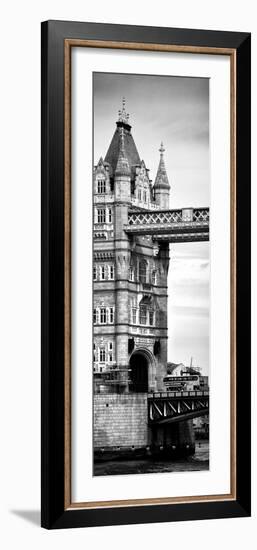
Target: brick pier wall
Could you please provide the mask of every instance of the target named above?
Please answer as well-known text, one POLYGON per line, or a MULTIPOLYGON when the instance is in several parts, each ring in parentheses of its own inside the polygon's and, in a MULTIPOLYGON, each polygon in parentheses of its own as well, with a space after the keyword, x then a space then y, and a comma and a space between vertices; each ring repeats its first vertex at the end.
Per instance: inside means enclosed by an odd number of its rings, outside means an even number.
POLYGON ((94 446, 95 450, 103 448, 129 448, 127 447, 142 448, 147 445, 148 432, 147 394, 141 393, 136 394, 103 394, 94 396, 94 446))
POLYGON ((185 456, 194 452, 195 448, 195 440, 192 420, 177 423, 168 425, 148 426, 148 416, 147 393, 132 393, 130 394, 100 394, 94 396, 94 449, 95 453, 106 457, 108 453, 119 456, 122 454, 129 455, 137 450, 143 450, 154 454, 165 453, 185 456))

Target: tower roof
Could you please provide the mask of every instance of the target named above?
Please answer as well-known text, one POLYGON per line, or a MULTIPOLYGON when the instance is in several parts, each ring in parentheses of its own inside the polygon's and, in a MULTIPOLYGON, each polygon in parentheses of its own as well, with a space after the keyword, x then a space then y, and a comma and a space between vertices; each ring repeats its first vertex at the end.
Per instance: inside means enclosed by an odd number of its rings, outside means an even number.
POLYGON ((118 113, 118 119, 116 123, 116 129, 109 147, 105 157, 105 162, 109 162, 111 169, 111 174, 114 175, 115 174, 122 142, 121 135, 121 130, 123 130, 123 139, 124 143, 123 146, 125 155, 128 162, 130 172, 132 173, 134 165, 139 165, 141 162, 133 137, 131 133, 131 127, 128 122, 129 115, 126 111, 125 106, 125 98, 123 98, 122 105, 122 109, 118 113))
POLYGON ((155 181, 154 188, 157 189, 170 189, 170 186, 168 178, 164 161, 164 152, 165 150, 163 144, 162 142, 159 150, 160 152, 160 158, 159 165, 155 181))

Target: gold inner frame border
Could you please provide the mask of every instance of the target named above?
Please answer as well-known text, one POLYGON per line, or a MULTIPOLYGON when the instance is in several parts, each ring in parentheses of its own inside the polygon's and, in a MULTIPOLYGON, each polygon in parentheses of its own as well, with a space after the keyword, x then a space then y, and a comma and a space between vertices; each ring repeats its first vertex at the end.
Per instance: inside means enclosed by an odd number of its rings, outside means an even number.
POLYGON ((64 378, 65 382, 64 395, 65 418, 64 425, 64 472, 64 510, 108 508, 153 505, 159 505, 236 500, 236 473, 237 469, 236 458, 236 49, 230 48, 202 47, 175 45, 109 41, 78 39, 64 39, 64 46, 64 196, 64 352, 64 378), (71 370, 71 276, 71 197, 72 193, 71 174, 71 53, 72 47, 83 47, 150 51, 222 55, 230 56, 230 220, 231 224, 230 239, 230 327, 230 347, 231 351, 230 368, 230 492, 225 494, 156 498, 84 502, 72 503, 71 435, 71 387, 72 383, 71 370))

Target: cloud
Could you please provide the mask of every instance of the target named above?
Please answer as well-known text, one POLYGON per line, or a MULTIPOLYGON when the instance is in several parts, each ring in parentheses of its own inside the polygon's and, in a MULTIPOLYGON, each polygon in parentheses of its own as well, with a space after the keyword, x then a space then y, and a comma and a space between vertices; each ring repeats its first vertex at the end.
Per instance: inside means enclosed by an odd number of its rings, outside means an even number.
POLYGON ((209 282, 209 260, 205 260, 201 258, 175 258, 171 259, 169 271, 169 284, 171 288, 175 285, 177 286, 186 285, 193 285, 196 283, 200 283, 204 284, 209 282))

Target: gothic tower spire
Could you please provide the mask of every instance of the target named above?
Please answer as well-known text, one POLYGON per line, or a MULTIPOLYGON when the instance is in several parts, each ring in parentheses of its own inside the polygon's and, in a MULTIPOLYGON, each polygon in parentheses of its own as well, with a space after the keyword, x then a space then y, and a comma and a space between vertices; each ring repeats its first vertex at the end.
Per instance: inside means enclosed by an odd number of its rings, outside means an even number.
POLYGON ((129 121, 129 115, 126 110, 126 104, 124 96, 122 99, 122 108, 118 112, 118 118, 116 122, 116 128, 112 139, 104 160, 110 167, 110 176, 113 177, 115 176, 118 160, 119 155, 122 156, 122 152, 125 151, 124 155, 125 155, 128 162, 130 171, 130 176, 135 170, 135 166, 140 165, 141 161, 133 137, 131 133, 131 126, 128 121, 129 121))
POLYGON ((169 209, 169 198, 170 186, 166 170, 164 159, 164 151, 165 151, 162 141, 159 151, 160 151, 160 158, 159 165, 156 177, 154 186, 155 202, 159 205, 161 209, 169 209))
POLYGON ((119 118, 118 121, 119 122, 126 124, 128 124, 129 115, 130 114, 126 112, 125 104, 126 104, 125 96, 124 98, 123 96, 122 101, 122 109, 118 111, 119 118))

